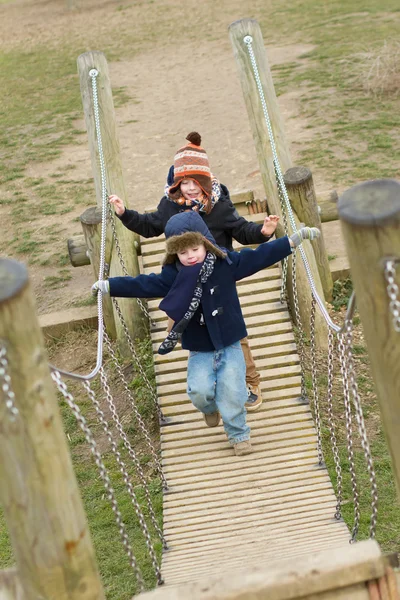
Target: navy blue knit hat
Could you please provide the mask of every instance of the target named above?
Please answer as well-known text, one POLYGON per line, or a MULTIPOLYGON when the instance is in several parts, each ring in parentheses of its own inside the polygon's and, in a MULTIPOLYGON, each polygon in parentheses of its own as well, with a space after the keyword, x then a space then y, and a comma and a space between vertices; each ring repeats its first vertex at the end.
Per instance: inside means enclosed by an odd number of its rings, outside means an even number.
POLYGON ((208 251, 214 253, 217 257, 226 258, 227 254, 222 248, 218 246, 202 217, 196 211, 186 211, 177 214, 171 217, 166 224, 165 229, 165 235, 167 239, 166 246, 167 253, 164 260, 164 264, 175 262, 177 253, 187 248, 203 243, 208 251))

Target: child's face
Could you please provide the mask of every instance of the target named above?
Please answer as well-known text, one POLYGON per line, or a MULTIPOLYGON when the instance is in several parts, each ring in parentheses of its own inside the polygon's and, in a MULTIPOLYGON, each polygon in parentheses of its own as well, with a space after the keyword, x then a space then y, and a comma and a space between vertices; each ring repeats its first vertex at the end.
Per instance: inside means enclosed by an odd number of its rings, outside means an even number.
POLYGON ((179 260, 183 266, 192 266, 198 263, 202 263, 204 261, 207 252, 204 244, 199 244, 201 245, 191 247, 177 253, 179 260))
POLYGON ((181 183, 180 187, 183 197, 187 200, 196 200, 200 196, 202 192, 201 188, 197 182, 192 179, 184 179, 181 183))

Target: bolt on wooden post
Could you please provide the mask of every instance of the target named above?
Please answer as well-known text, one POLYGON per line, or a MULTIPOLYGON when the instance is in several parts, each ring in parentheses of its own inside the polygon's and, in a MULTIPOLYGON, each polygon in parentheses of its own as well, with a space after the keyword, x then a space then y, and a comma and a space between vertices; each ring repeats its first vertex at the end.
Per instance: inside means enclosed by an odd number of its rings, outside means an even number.
MULTIPOLYGON (((268 112, 282 173, 292 166, 292 162, 284 131, 283 122, 278 104, 262 35, 258 22, 251 19, 243 19, 232 23, 228 28, 236 62, 243 94, 255 145, 262 179, 266 194, 270 214, 278 215, 283 223, 283 217, 277 187, 272 149, 267 125, 247 46, 244 40, 247 36, 251 36, 254 55, 257 63, 260 80, 268 108, 268 112)), ((297 267, 297 286, 300 315, 305 333, 310 337, 311 309, 311 290, 302 260, 298 260, 297 267)), ((309 242, 304 242, 303 246, 318 293, 323 298, 324 294, 314 254, 309 242)), ((327 326, 319 310, 316 310, 315 328, 316 342, 319 348, 327 348, 327 326)), ((288 295, 293 315, 295 315, 293 289, 291 282, 292 278, 291 261, 289 261, 288 278, 288 295)), ((276 232, 277 237, 285 234, 282 226, 276 232)), ((297 215, 294 215, 297 230, 301 226, 297 215)))
POLYGON ((356 293, 356 300, 367 345, 384 428, 389 446, 398 493, 400 499, 400 439, 399 435, 400 419, 400 332, 395 330, 393 314, 389 305, 388 287, 384 269, 385 259, 392 257, 399 262, 397 266, 397 286, 400 288, 400 182, 388 179, 364 182, 349 189, 339 199, 338 209, 350 265, 352 282, 356 293))
MULTIPOLYGON (((102 52, 92 51, 80 55, 77 60, 83 106, 88 136, 98 209, 102 207, 102 191, 98 144, 96 136, 91 79, 89 72, 93 69, 98 70, 97 85, 101 124, 102 145, 105 163, 104 168, 109 193, 117 194, 128 208, 128 203, 124 183, 113 101, 107 61, 102 52)), ((137 276, 140 272, 137 251, 139 244, 139 236, 129 231, 115 216, 115 226, 119 244, 127 272, 132 276, 137 276)), ((132 338, 143 339, 147 334, 147 324, 143 313, 137 301, 133 299, 125 299, 121 298, 118 302, 132 338)), ((118 254, 111 236, 109 236, 107 246, 111 244, 111 250, 107 247, 106 252, 110 257, 109 273, 111 277, 124 275, 124 270, 120 263, 118 254)), ((123 328, 118 317, 115 316, 117 338, 124 353, 129 353, 124 336, 123 328)))
POLYGON ((19 584, 26 599, 41 598, 48 600, 101 600, 105 598, 87 523, 62 424, 55 387, 50 375, 42 334, 35 314, 36 309, 25 266, 13 260, 0 259, 0 344, 6 348, 7 370, 11 380, 10 386, 15 396, 14 402, 18 413, 13 420, 4 398, 0 397, 0 502, 3 507, 16 561, 19 584))

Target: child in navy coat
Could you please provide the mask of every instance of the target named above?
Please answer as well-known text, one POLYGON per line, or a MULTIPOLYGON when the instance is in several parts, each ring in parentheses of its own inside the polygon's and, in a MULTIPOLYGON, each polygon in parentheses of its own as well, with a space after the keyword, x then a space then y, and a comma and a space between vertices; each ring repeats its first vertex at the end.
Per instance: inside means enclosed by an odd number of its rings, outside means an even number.
POLYGON ((236 288, 236 282, 280 261, 290 254, 293 248, 306 239, 313 239, 321 233, 315 228, 302 228, 290 237, 285 236, 274 241, 261 244, 256 250, 244 249, 240 252, 228 251, 217 245, 203 220, 197 212, 190 211, 177 214, 168 221, 165 228, 167 254, 160 274, 140 275, 136 277, 118 277, 96 282, 92 288, 94 294, 99 291, 118 297, 163 298, 159 306, 176 323, 158 350, 162 354, 169 353, 180 339, 183 348, 189 350, 187 377, 187 392, 194 406, 203 413, 206 424, 210 427, 217 427, 221 418, 229 441, 238 456, 251 453, 250 430, 246 422, 246 409, 247 393, 245 377, 245 363, 240 341, 247 333, 236 288))

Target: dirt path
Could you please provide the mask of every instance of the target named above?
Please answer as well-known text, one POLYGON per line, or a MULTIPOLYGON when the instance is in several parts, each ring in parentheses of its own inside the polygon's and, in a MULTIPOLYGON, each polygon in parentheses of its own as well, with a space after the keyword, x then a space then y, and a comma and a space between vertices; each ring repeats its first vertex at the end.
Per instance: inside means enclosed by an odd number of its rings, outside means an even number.
MULTIPOLYGON (((247 11, 237 2, 216 3, 211 0, 203 0, 200 18, 206 18, 206 7, 212 12, 213 29, 221 34, 195 43, 187 31, 179 37, 179 45, 172 36, 162 44, 144 44, 131 59, 108 63, 113 87, 123 87, 133 101, 116 110, 126 185, 130 206, 142 210, 156 205, 163 194, 166 175, 174 154, 189 131, 196 130, 201 133, 213 172, 233 192, 245 189, 253 189, 257 197, 265 197, 256 156, 227 29, 228 24, 247 11)), ((0 43, 2 48, 28 48, 41 41, 51 46, 61 44, 68 29, 76 39, 88 32, 88 19, 92 36, 100 47, 106 24, 108 32, 126 28, 126 12, 116 10, 116 2, 90 3, 76 0, 76 10, 68 12, 65 1, 32 2, 19 0, 13 3, 0 4, 0 43)), ((65 266, 72 278, 60 287, 48 290, 43 288, 43 279, 55 270, 51 267, 32 265, 28 268, 37 294, 40 313, 59 310, 86 296, 93 278, 90 267, 75 269, 65 266)), ((50 178, 58 170, 73 167, 74 180, 88 180, 92 176, 86 137, 82 135, 80 144, 64 147, 61 157, 44 164, 31 163, 25 173, 32 178, 50 178)), ((297 148, 312 134, 298 114, 302 89, 280 96, 279 102, 285 122, 287 135, 295 163, 297 148)), ((296 61, 300 55, 309 50, 309 45, 289 45, 268 47, 268 55, 272 65, 296 61)), ((78 206, 63 219, 61 239, 56 243, 65 253, 66 239, 81 231, 76 219, 86 207, 78 206)), ((136 16, 135 28, 148 27, 149 15, 145 3, 131 5, 130 17, 136 16)), ((182 3, 165 0, 161 5, 169 11, 168 18, 171 23, 179 22, 182 3)), ((324 181, 322 173, 314 172, 317 189, 329 189, 329 182, 324 181)), ((60 216, 44 216, 39 228, 60 222, 60 216)), ((258 2, 250 2, 248 14, 252 15, 258 2)), ((75 125, 77 129, 84 130, 83 117, 75 125)))

